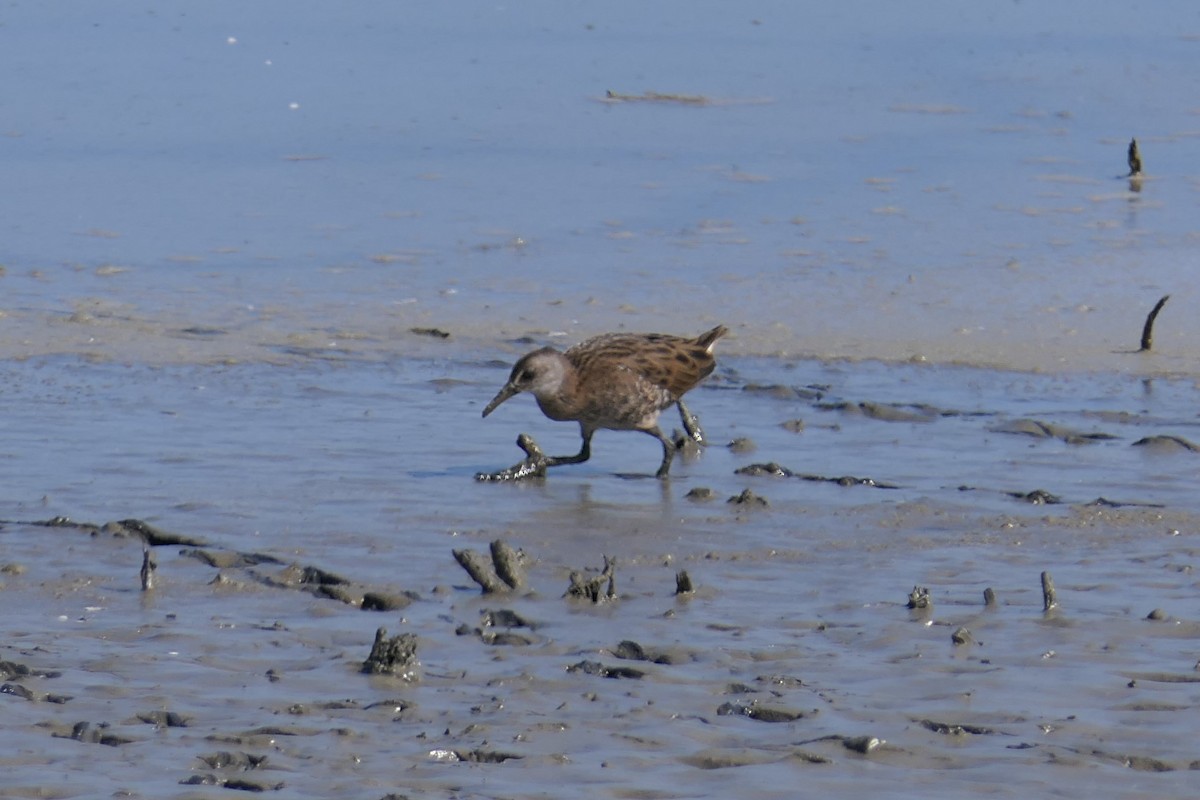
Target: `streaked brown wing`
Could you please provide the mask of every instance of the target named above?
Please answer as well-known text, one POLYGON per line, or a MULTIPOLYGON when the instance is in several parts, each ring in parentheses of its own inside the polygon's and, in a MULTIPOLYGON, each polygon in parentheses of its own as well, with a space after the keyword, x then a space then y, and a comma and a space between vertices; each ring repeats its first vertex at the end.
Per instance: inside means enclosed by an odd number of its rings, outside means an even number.
POLYGON ((597 377, 585 380, 603 383, 605 374, 612 375, 614 370, 621 369, 629 370, 655 385, 665 388, 671 396, 665 406, 682 396, 713 371, 715 360, 708 351, 711 341, 705 346, 697 339, 689 339, 663 334, 606 334, 586 341, 568 350, 566 354, 583 376, 590 373, 597 377))

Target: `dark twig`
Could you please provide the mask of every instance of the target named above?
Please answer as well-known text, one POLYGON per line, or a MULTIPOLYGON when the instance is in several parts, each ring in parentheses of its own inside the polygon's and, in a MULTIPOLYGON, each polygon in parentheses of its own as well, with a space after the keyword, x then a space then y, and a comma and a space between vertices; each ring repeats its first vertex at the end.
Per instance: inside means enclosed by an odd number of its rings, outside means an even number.
POLYGON ((1148 352, 1152 349, 1153 333, 1153 326, 1158 315, 1167 301, 1169 300, 1170 295, 1164 295, 1156 304, 1148 315, 1143 328, 1141 339, 1139 352, 1148 352))

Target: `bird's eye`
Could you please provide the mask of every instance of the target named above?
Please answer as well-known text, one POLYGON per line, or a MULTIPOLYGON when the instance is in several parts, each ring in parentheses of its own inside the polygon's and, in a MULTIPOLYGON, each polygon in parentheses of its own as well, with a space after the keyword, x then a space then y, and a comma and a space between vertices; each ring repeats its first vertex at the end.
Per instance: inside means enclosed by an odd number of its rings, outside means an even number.
POLYGON ((518 375, 517 380, 518 383, 526 383, 530 382, 533 378, 533 372, 529 369, 524 370, 518 375))

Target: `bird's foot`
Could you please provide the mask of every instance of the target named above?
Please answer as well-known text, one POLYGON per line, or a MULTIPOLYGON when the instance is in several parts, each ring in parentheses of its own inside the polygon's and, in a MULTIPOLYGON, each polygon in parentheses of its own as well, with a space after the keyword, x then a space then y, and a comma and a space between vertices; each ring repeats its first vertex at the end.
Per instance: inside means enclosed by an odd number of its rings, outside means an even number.
POLYGON ((484 472, 476 473, 475 480, 483 482, 493 482, 514 481, 545 477, 547 466, 545 459, 537 459, 527 458, 512 466, 495 472, 484 472))
POLYGON ((530 435, 520 434, 517 440, 518 446, 526 453, 527 457, 513 466, 494 472, 488 473, 480 472, 475 475, 475 479, 482 482, 513 481, 545 477, 547 468, 551 465, 551 458, 547 457, 530 435))

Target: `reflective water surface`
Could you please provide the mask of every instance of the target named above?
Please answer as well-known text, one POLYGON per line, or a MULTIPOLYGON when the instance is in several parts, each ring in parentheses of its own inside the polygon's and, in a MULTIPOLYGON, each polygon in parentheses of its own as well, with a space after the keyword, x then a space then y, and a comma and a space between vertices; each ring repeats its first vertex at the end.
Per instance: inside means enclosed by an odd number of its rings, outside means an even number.
POLYGON ((797 788, 828 795, 1191 797, 1198 678, 1196 349, 1193 74, 1200 13, 1179 2, 1134 15, 1121 3, 864 5, 564 4, 327 7, 316 3, 113 4, 63 14, 17 1, 0 18, 13 91, 7 101, 4 155, 14 191, 1 196, 0 396, 4 490, 0 495, 1 795, 19 797, 209 797, 218 784, 285 797, 794 797, 797 788), (711 443, 654 481, 660 446, 646 435, 600 431, 590 461, 523 485, 476 484, 471 476, 517 462, 516 434, 531 433, 549 453, 576 452, 577 430, 545 419, 527 396, 479 417, 521 352, 617 329, 691 334, 726 323, 717 372, 688 398, 711 443), (527 590, 484 597, 452 555, 499 539, 525 551, 527 590), (418 681, 361 673, 377 628, 417 635, 418 681), (615 599, 598 604, 563 597, 574 572, 593 577, 613 557, 615 599), (179 538, 154 544, 155 586, 141 591, 142 542, 125 519, 179 538), (1147 312, 1167 294, 1150 353, 1136 352, 1147 312), (1125 147, 1137 136, 1147 174, 1129 180, 1125 147), (364 590, 396 600, 390 611, 360 610, 364 590), (927 587, 930 609, 906 608, 913 587, 927 587), (1045 610, 1041 574, 1052 577, 1058 605, 1045 610), (696 591, 675 595, 680 570, 696 591))

